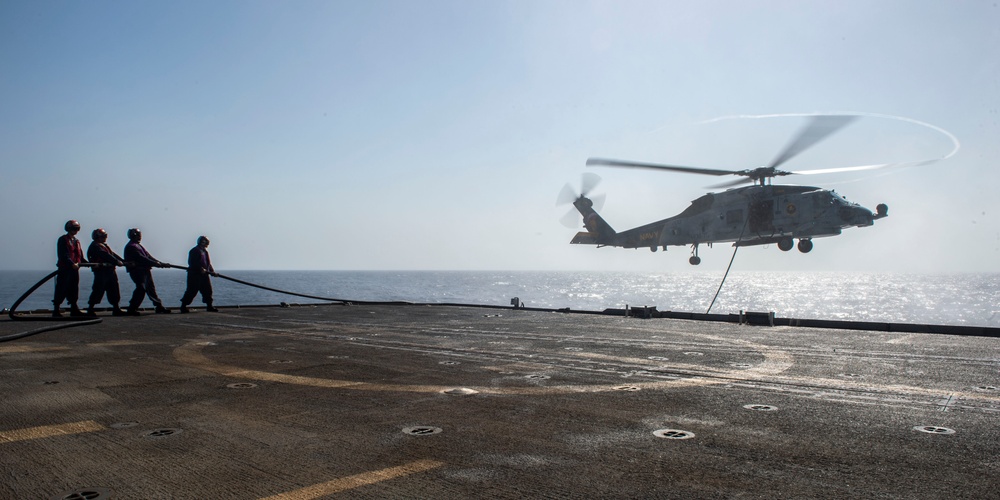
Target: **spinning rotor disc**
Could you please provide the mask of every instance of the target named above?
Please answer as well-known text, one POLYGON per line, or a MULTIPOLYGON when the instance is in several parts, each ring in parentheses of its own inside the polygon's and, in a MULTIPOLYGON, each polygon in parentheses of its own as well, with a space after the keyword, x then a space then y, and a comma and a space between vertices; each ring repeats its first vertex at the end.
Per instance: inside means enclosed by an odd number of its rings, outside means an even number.
MULTIPOLYGON (((562 189, 556 200, 556 206, 561 205, 574 204, 580 199, 590 201, 592 207, 597 211, 601 210, 606 196, 602 194, 589 197, 588 196, 600 182, 601 178, 597 175, 590 172, 584 172, 581 177, 580 191, 575 190, 571 184, 567 183, 562 189)), ((571 208, 567 214, 563 216, 560 220, 562 224, 568 227, 577 227, 580 216, 578 212, 575 208, 571 208)))
POLYGON ((765 181, 774 177, 790 175, 807 175, 878 169, 900 164, 885 164, 799 171, 785 171, 777 168, 856 120, 859 116, 851 115, 812 115, 809 120, 789 142, 781 152, 767 165, 751 169, 735 170, 713 169, 663 164, 648 163, 598 158, 591 158, 585 163, 589 166, 603 166, 672 171, 714 176, 735 175, 743 178, 713 186, 713 188, 731 187, 747 183, 759 183, 763 185, 765 181))

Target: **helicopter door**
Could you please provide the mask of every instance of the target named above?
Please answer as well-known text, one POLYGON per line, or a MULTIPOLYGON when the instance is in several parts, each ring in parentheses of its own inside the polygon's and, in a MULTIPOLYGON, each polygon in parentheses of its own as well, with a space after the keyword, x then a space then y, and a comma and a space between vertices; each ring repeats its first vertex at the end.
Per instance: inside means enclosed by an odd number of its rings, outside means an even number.
POLYGON ((768 233, 773 232, 774 228, 773 224, 774 214, 773 208, 774 206, 774 199, 755 201, 750 203, 749 212, 749 221, 748 219, 749 230, 756 233, 768 233))

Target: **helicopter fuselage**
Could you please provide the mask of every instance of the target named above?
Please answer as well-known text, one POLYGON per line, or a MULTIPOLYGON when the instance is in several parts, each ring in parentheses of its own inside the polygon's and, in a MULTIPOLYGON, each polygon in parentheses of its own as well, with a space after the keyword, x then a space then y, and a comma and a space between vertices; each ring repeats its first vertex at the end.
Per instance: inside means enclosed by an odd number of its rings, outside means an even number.
MULTIPOLYGON (((737 247, 777 243, 782 250, 791 250, 792 238, 808 241, 813 238, 839 235, 844 228, 871 226, 874 220, 887 216, 887 207, 880 205, 877 213, 850 201, 832 191, 809 186, 756 184, 749 186, 705 195, 694 200, 687 209, 675 216, 621 232, 614 232, 590 206, 589 199, 582 197, 575 204, 584 217, 584 224, 588 231, 579 233, 572 243, 631 248, 648 248, 654 251, 671 246, 709 244, 719 242, 733 242, 737 247)), ((811 243, 799 245, 800 251, 807 252, 812 248, 811 243)))
POLYGON ((732 241, 736 247, 774 243, 784 252, 794 247, 793 238, 797 238, 799 251, 806 253, 813 249, 812 238, 839 235, 844 228, 870 226, 876 220, 887 216, 888 206, 879 204, 875 213, 846 199, 832 191, 809 186, 787 185, 773 185, 771 181, 777 177, 802 174, 822 174, 888 168, 894 164, 884 164, 795 171, 786 171, 778 168, 858 118, 849 115, 809 115, 809 120, 770 163, 755 168, 739 170, 695 167, 600 158, 588 158, 586 165, 650 170, 714 176, 736 176, 741 178, 722 184, 731 187, 750 181, 753 185, 705 195, 693 201, 690 206, 678 215, 619 233, 613 230, 593 208, 593 202, 586 196, 597 182, 585 179, 575 200, 572 188, 567 184, 557 200, 571 201, 583 217, 586 232, 579 232, 570 243, 631 248, 647 247, 653 251, 673 245, 692 245, 692 254, 688 262, 699 265, 698 245, 732 241))

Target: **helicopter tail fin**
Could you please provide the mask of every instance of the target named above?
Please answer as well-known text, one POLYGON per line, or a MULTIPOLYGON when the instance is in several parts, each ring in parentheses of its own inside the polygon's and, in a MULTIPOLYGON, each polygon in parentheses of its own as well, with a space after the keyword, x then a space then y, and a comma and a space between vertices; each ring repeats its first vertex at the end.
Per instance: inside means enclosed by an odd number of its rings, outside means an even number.
POLYGON ((571 244, 582 244, 601 245, 612 244, 616 235, 615 231, 593 208, 593 202, 584 196, 580 196, 574 203, 574 205, 583 217, 583 223, 587 230, 586 232, 580 232, 571 240, 571 244))

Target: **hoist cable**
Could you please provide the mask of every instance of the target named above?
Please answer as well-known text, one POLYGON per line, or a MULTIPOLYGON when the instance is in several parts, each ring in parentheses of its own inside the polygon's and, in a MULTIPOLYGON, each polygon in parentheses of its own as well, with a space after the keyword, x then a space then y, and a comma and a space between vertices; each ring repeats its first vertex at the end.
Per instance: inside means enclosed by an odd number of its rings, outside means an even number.
POLYGON ((744 235, 749 219, 749 215, 745 220, 740 235, 734 244, 734 251, 726 271, 718 288, 716 293, 711 302, 705 314, 709 314, 716 301, 727 278, 734 261, 737 252, 739 248, 738 244, 742 239, 743 233, 744 235))

